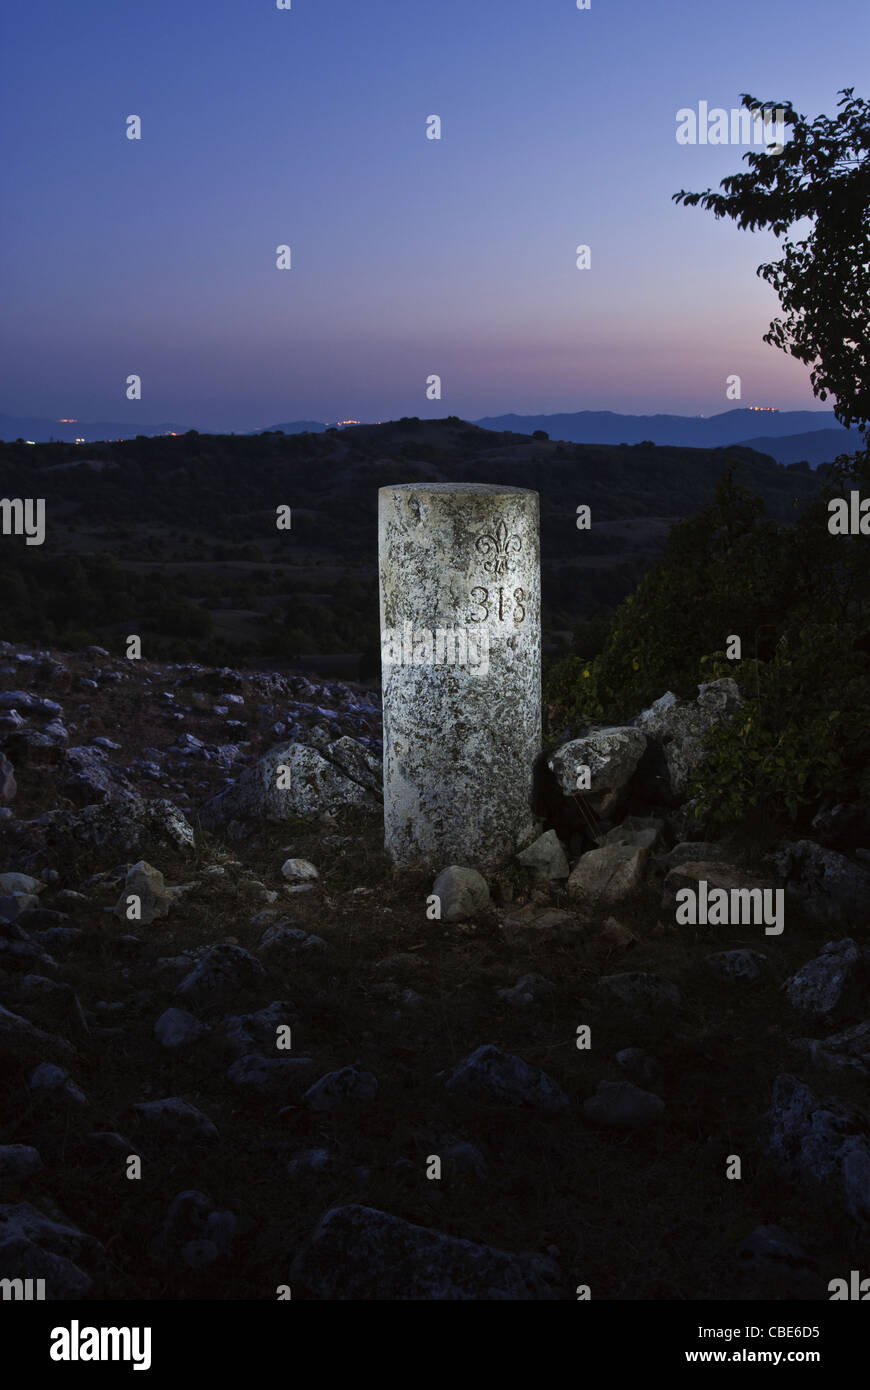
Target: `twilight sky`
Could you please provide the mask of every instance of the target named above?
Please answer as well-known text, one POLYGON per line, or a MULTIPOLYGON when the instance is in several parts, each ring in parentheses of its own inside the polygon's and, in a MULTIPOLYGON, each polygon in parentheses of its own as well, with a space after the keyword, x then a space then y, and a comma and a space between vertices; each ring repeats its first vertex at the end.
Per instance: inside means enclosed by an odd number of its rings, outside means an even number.
POLYGON ((837 90, 852 85, 865 96, 870 18, 868 0, 601 0, 578 12, 575 0, 297 0, 285 12, 270 0, 7 0, 4 7, 0 264, 0 410, 15 415, 178 423, 203 429, 251 429, 289 420, 529 413, 585 409, 712 414, 738 404, 817 409, 806 368, 760 341, 778 302, 754 269, 776 255, 776 239, 670 202, 679 188, 701 190, 740 168, 746 146, 677 145, 675 112, 682 107, 736 107, 744 90, 765 102, 790 101, 809 116, 835 112, 837 90), (725 400, 725 377, 742 376, 742 400, 725 400), (443 122, 441 141, 426 139, 426 118, 436 113, 443 122), (142 401, 126 400, 128 374, 142 376, 142 401), (442 376, 442 400, 426 400, 426 377, 442 376), (574 267, 578 243, 591 246, 591 270, 574 267), (126 139, 126 117, 141 116, 142 141, 126 139), (275 268, 279 244, 292 247, 292 270, 275 268))

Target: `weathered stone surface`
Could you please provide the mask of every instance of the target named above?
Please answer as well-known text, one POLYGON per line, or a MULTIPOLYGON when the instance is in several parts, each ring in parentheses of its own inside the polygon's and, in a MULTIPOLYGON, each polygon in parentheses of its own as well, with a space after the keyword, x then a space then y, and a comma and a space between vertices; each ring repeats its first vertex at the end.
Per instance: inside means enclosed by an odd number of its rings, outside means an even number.
POLYGON ((569 896, 585 905, 606 907, 620 904, 637 889, 642 881, 644 865, 648 856, 648 850, 624 844, 609 844, 589 851, 581 857, 569 877, 567 885, 569 896))
POLYGON ((132 793, 124 793, 100 803, 89 805, 76 812, 52 811, 39 819, 45 825, 48 842, 59 850, 76 849, 82 844, 121 851, 133 851, 149 844, 181 850, 192 850, 195 845, 193 830, 182 812, 167 799, 146 800, 132 793))
POLYGON ((441 900, 441 920, 448 922, 464 921, 487 908, 490 903, 489 889, 485 879, 474 869, 452 864, 440 873, 433 884, 432 893, 441 900))
POLYGON ((795 1039, 793 1046, 807 1052, 815 1064, 829 1071, 855 1071, 864 1076, 870 1075, 870 1021, 863 1021, 823 1040, 808 1038, 795 1039))
POLYGON ((85 1108, 90 1103, 82 1090, 72 1079, 66 1070, 51 1063, 43 1062, 35 1068, 29 1079, 29 1086, 35 1101, 47 1101, 55 1104, 85 1108))
POLYGON ((653 746, 641 770, 649 789, 677 802, 685 800, 691 775, 700 763, 706 734, 715 723, 732 718, 743 702, 736 684, 732 678, 723 678, 708 684, 700 684, 696 701, 683 701, 668 691, 634 721, 653 746))
POLYGON ((102 1247, 97 1240, 71 1225, 50 1219, 30 1203, 0 1206, 0 1265, 5 1279, 44 1278, 46 1300, 75 1299, 84 1297, 91 1285, 91 1278, 73 1261, 86 1260, 102 1253, 102 1247))
POLYGON ((855 992, 855 987, 864 970, 861 952, 854 940, 845 938, 839 941, 825 943, 817 957, 802 967, 785 985, 785 992, 792 1007, 818 1014, 829 1014, 839 1008, 849 996, 855 992))
POLYGON ((633 827, 627 821, 605 833, 604 845, 615 845, 630 846, 638 849, 651 850, 661 837, 661 830, 653 826, 643 827, 633 827))
POLYGON ((331 1112, 368 1105, 376 1099, 378 1086, 375 1076, 354 1066, 349 1066, 329 1073, 316 1082, 305 1094, 303 1099, 311 1109, 331 1112))
POLYGON ((60 790, 66 798, 81 806, 102 802, 130 786, 126 779, 113 771, 108 762, 107 752, 101 748, 84 746, 67 748, 64 760, 60 790))
POLYGON ((35 1063, 50 1055, 71 1056, 75 1049, 67 1041, 37 1028, 27 1020, 0 1006, 0 1058, 35 1063))
POLYGON ((286 860, 282 866, 282 876, 289 882, 294 883, 317 879, 319 875, 318 871, 314 865, 306 860, 298 858, 291 858, 286 860))
POLYGON ((171 1139, 182 1143, 186 1141, 215 1142, 219 1137, 217 1128, 205 1114, 179 1097, 168 1097, 155 1101, 135 1104, 132 1108, 142 1125, 164 1138, 171 1139))
POLYGON ((633 1130, 645 1128, 661 1119, 665 1108, 664 1103, 659 1097, 628 1082, 600 1081, 595 1096, 587 1099, 582 1106, 584 1118, 591 1124, 623 1130, 633 1130))
POLYGON ((272 1001, 266 1008, 250 1014, 230 1016, 224 1020, 223 1025, 227 1042, 239 1056, 259 1050, 274 1053, 279 1029, 290 1025, 295 1018, 295 1007, 290 1001, 272 1001))
POLYGON ((515 948, 534 947, 538 945, 563 944, 573 941, 585 932, 585 925, 574 915, 561 909, 543 909, 530 904, 525 907, 512 912, 501 921, 501 930, 508 945, 515 948))
POLYGON ((819 1098, 793 1075, 783 1074, 775 1080, 772 1105, 768 1115, 770 1149, 789 1175, 822 1184, 839 1197, 850 1215, 863 1221, 870 1221, 870 1116, 858 1107, 834 1097, 819 1098))
POLYGON ((870 874, 845 856, 808 840, 802 840, 786 845, 771 858, 784 879, 787 896, 801 903, 808 916, 821 925, 839 928, 849 924, 847 919, 851 918, 855 925, 864 923, 870 915, 870 874))
POLYGON ((708 864, 727 864, 731 862, 731 851, 724 845, 718 842, 692 841, 681 841, 665 855, 656 856, 656 863, 666 871, 686 863, 697 862, 708 864))
POLYGON ((16 872, 0 873, 0 895, 4 896, 31 895, 36 896, 43 892, 46 886, 44 882, 30 875, 16 872))
POLYGON ((271 1099, 287 1103, 300 1098, 307 1087, 311 1086, 314 1063, 310 1058, 265 1057, 255 1054, 248 1054, 239 1058, 228 1070, 227 1079, 234 1088, 246 1095, 271 1099))
POLYGON ((20 1182, 31 1176, 42 1168, 41 1156, 35 1147, 22 1144, 0 1145, 0 1185, 9 1185, 20 1182))
POLYGON ((771 881, 752 875, 737 865, 720 862, 704 862, 697 859, 672 866, 666 875, 662 901, 664 908, 673 904, 678 889, 688 887, 697 892, 700 880, 706 881, 709 890, 723 889, 729 892, 733 889, 771 888, 771 881))
POLYGON ((265 971, 259 961, 243 948, 231 943, 220 943, 208 949, 202 958, 184 978, 175 991, 176 995, 195 1006, 207 1007, 221 1003, 228 1003, 265 980, 265 971))
POLYGON ((308 933, 285 922, 279 922, 267 928, 259 944, 261 955, 270 963, 284 963, 302 955, 307 955, 325 950, 327 945, 324 939, 317 935, 308 933))
POLYGON ((440 863, 463 863, 483 871, 500 866, 534 839, 539 828, 530 808, 534 763, 541 746, 539 496, 533 491, 489 484, 404 484, 379 491, 379 539, 384 727, 384 790, 385 846, 393 861, 403 867, 431 868, 440 863), (450 650, 427 653, 425 633, 435 641, 438 632, 468 636, 466 662, 443 660, 450 650), (410 663, 400 657, 410 647, 410 663))
POLYGON ((564 847, 554 830, 549 830, 537 839, 517 856, 518 863, 535 871, 536 877, 543 880, 559 880, 569 877, 569 866, 564 847))
POLYGON ((203 1025, 187 1011, 176 1008, 168 1008, 156 1021, 154 1031, 156 1039, 163 1047, 173 1050, 196 1041, 203 1031, 203 1025))
POLYGON ((115 915, 123 922, 127 922, 128 898, 132 894, 139 898, 140 916, 136 920, 145 925, 167 915, 179 896, 178 889, 165 885, 163 873, 142 859, 127 871, 124 890, 114 908, 115 915))
POLYGON ((381 805, 373 792, 350 777, 344 768, 330 762, 317 749, 293 742, 276 746, 249 768, 244 770, 235 784, 204 805, 200 812, 201 823, 209 829, 233 821, 280 821, 295 817, 311 819, 334 812, 344 806, 375 810, 381 805), (280 767, 287 770, 278 779, 280 767))
POLYGON ((565 1112, 569 1107, 568 1098, 557 1084, 541 1070, 530 1066, 521 1059, 490 1045, 482 1045, 461 1062, 444 1087, 449 1093, 464 1100, 499 1106, 526 1107, 552 1114, 565 1112))
POLYGON ((597 815, 609 817, 623 801, 624 794, 646 748, 646 737, 639 730, 628 727, 615 726, 593 729, 583 736, 560 746, 547 761, 564 796, 579 797, 597 815), (578 785, 582 768, 589 768, 591 787, 587 790, 578 785))
POLYGON ((560 1271, 551 1259, 535 1254, 512 1254, 422 1227, 375 1209, 355 1204, 328 1210, 292 1267, 291 1277, 304 1285, 316 1298, 323 1300, 443 1301, 500 1300, 523 1301, 551 1301, 568 1297, 560 1271))

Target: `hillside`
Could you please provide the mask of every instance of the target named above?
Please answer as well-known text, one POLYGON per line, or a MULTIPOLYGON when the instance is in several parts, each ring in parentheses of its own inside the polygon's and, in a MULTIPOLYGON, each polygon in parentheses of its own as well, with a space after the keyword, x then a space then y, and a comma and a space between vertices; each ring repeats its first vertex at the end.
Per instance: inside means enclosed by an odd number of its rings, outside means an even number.
MULTIPOLYGON (((101 651, 32 650, 0 642, 3 876, 0 880, 0 1189, 9 1217, 6 1274, 47 1277, 51 1298, 271 1300, 289 1282, 293 1300, 468 1297, 574 1301, 580 1284, 596 1299, 826 1299, 828 1282, 860 1264, 861 1221, 870 1213, 866 998, 870 851, 787 844, 771 867, 750 844, 686 842, 686 807, 656 805, 610 747, 619 801, 598 824, 601 848, 576 826, 537 871, 514 861, 489 878, 486 902, 463 913, 443 887, 444 920, 428 917, 434 874, 395 872, 383 853, 379 701, 357 687, 261 672, 124 661, 101 651), (786 884, 785 932, 769 935, 761 925, 680 926, 673 894, 684 883, 756 883, 786 884), (319 779, 276 808, 261 770, 288 756, 319 779), (602 861, 632 868, 599 904, 602 861), (130 1155, 142 1158, 143 1181, 128 1181, 130 1155), (743 1181, 727 1181, 736 1154, 743 1181)), ((673 777, 697 739, 701 701, 671 706, 656 734, 673 777)), ((829 846, 843 833, 837 814, 818 820, 812 836, 829 846)), ((716 686, 734 706, 733 681, 716 686)))
POLYGON ((488 431, 452 418, 438 421, 409 420, 317 434, 146 438, 87 446, 87 458, 73 445, 0 445, 0 488, 5 497, 45 497, 48 535, 42 548, 11 539, 0 552, 0 588, 9 637, 80 645, 96 640, 116 650, 129 632, 145 636, 151 656, 320 665, 347 675, 358 675, 360 653, 366 654, 365 674, 376 674, 378 650, 376 520, 378 487, 417 480, 496 482, 534 488, 541 493, 544 632, 547 649, 568 647, 579 629, 584 646, 596 640, 588 625, 613 609, 661 554, 671 523, 705 507, 728 460, 739 459, 743 481, 762 497, 773 519, 789 522, 817 491, 818 481, 746 449, 692 450, 647 446, 582 446, 488 431), (276 507, 292 507, 292 529, 276 531, 276 507), (591 531, 577 530, 576 511, 584 503, 592 509, 591 531))

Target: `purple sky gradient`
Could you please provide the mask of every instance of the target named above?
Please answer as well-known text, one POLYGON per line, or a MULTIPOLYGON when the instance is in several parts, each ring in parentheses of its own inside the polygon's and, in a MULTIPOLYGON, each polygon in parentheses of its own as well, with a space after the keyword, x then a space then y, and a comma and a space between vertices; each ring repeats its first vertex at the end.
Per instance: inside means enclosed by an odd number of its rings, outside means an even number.
POLYGON ((594 0, 586 13, 569 0, 444 0, 433 6, 398 0, 298 0, 284 13, 269 0, 161 0, 119 5, 116 0, 8 0, 3 23, 5 156, 2 169, 0 410, 17 415, 179 423, 205 429, 248 429, 293 420, 582 410, 711 414, 739 405, 814 406, 807 369, 760 341, 778 302, 755 268, 776 255, 776 240, 670 202, 678 188, 701 189, 738 170, 746 147, 679 146, 674 138, 679 107, 737 106, 742 91, 814 114, 834 111, 837 91, 866 74, 870 18, 867 0, 772 0, 762 7, 747 0, 594 0), (592 270, 575 270, 573 249, 582 241, 592 247, 592 270), (293 248, 293 270, 275 269, 275 247, 287 241, 293 248), (441 142, 425 139, 425 119, 434 112, 444 120, 441 142), (125 377, 142 376, 142 402, 126 401, 125 377), (142 142, 125 139, 125 117, 142 116, 142 142), (725 400, 725 377, 742 376, 742 400, 725 400), (428 374, 442 376, 442 400, 426 401, 428 374))

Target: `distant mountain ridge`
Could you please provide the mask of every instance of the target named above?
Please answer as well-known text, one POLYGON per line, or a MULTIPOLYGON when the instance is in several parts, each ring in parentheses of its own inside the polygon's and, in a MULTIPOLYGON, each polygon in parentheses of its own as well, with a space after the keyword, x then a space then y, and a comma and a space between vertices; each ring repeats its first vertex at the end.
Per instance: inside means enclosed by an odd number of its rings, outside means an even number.
POLYGON ((607 411, 587 411, 531 416, 511 414, 474 420, 475 424, 487 429, 529 434, 542 428, 555 440, 594 444, 635 444, 647 441, 657 444, 686 447, 715 448, 752 440, 755 448, 760 440, 824 431, 843 435, 839 452, 860 446, 861 436, 840 426, 833 411, 768 411, 748 408, 737 408, 709 417, 692 417, 668 414, 628 415, 607 411))
POLYGON ((773 457, 777 463, 788 465, 804 461, 814 468, 833 461, 840 453, 852 453, 862 447, 861 437, 857 431, 839 428, 818 430, 775 438, 758 437, 740 441, 741 445, 773 457))
MULTIPOLYGON (((586 444, 633 445, 649 441, 657 445, 706 449, 742 445, 766 453, 783 465, 806 460, 813 468, 831 461, 840 453, 857 451, 863 444, 862 435, 839 425, 832 411, 768 411, 738 408, 709 417, 693 417, 667 414, 637 415, 591 411, 531 416, 511 414, 469 422, 488 430, 525 435, 544 429, 552 440, 586 444)), ((72 444, 78 437, 88 443, 186 433, 190 427, 169 422, 151 424, 110 421, 62 421, 0 414, 0 440, 28 439, 40 443, 53 440, 72 444)), ((248 431, 235 431, 237 435, 324 433, 329 426, 321 421, 297 420, 248 431)))
POLYGON ((153 436, 186 433, 190 427, 169 422, 151 425, 130 422, 106 421, 78 421, 67 422, 36 417, 18 417, 0 413, 0 440, 13 441, 20 438, 37 442, 48 442, 51 438, 58 442, 74 443, 77 438, 82 438, 89 443, 134 438, 138 435, 153 436))

